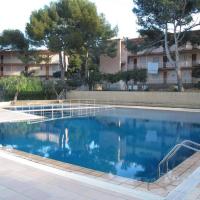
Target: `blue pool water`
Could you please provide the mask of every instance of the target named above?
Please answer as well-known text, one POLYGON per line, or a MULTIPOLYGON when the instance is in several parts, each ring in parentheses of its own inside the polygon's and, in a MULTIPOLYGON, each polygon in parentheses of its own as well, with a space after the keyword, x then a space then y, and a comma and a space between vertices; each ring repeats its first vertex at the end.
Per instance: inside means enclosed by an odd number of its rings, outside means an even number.
MULTIPOLYGON (((42 156, 92 169, 125 177, 146 181, 154 181, 157 177, 158 163, 170 150, 175 145, 186 139, 198 142, 200 142, 200 119, 199 113, 193 114, 164 111, 159 111, 132 109, 115 109, 111 111, 106 111, 99 113, 94 116, 68 119, 62 119, 34 124, 20 123, 6 123, 0 124, 0 144, 4 146, 11 147, 23 151, 42 156)), ((178 164, 191 154, 189 151, 181 150, 171 164, 173 166, 178 164)))

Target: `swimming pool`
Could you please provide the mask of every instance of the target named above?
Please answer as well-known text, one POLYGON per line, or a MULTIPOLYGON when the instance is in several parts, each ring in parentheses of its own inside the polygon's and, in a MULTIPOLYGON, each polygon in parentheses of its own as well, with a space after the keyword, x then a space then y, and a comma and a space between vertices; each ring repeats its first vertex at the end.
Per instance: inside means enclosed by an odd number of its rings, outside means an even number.
MULTIPOLYGON (((188 139, 200 143, 200 113, 194 113, 138 109, 117 108, 117 109, 102 112, 98 113, 94 116, 81 117, 65 119, 59 119, 35 124, 19 123, 6 123, 0 124, 0 144, 4 146, 11 147, 23 151, 42 156, 92 169, 128 178, 146 181, 154 181, 157 177, 157 171, 160 160, 177 144, 184 140, 188 139)), ((172 161, 171 168, 184 160, 192 152, 184 150, 180 150, 172 161)))

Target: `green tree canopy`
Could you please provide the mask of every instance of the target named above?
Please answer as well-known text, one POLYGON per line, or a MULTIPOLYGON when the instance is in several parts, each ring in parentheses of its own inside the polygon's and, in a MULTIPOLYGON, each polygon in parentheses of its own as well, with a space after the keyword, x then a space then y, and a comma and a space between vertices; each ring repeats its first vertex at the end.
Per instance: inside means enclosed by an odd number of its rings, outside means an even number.
POLYGON ((77 54, 81 55, 83 61, 82 64, 82 70, 84 71, 84 75, 87 76, 88 61, 89 57, 94 57, 98 54, 103 53, 110 54, 107 52, 111 52, 112 43, 107 41, 116 35, 117 28, 112 29, 110 25, 102 14, 98 15, 95 4, 87 0, 60 0, 60 1, 52 3, 48 6, 45 6, 44 8, 37 11, 34 11, 30 17, 30 21, 26 27, 26 31, 33 44, 41 46, 44 45, 52 51, 59 52, 60 60, 61 76, 64 80, 64 73, 66 69, 66 63, 65 61, 66 55, 70 56, 76 53, 77 54))
POLYGON ((29 44, 28 40, 27 40, 22 32, 18 30, 4 30, 1 35, 0 38, 0 49, 3 50, 25 50, 29 48, 29 44))
POLYGON ((127 85, 130 80, 133 80, 135 82, 142 82, 142 83, 146 82, 147 76, 147 70, 145 69, 134 69, 130 71, 119 72, 115 74, 105 74, 103 75, 103 79, 112 83, 119 82, 117 81, 123 80, 126 84, 127 85))

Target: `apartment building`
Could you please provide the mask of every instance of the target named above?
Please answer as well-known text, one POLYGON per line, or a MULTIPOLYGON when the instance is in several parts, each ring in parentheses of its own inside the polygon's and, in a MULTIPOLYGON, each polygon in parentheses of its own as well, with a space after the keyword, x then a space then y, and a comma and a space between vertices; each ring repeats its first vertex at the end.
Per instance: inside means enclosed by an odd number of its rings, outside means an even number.
POLYGON ((31 61, 25 64, 20 57, 24 54, 18 51, 1 51, 0 54, 0 77, 9 76, 16 76, 20 75, 23 71, 32 72, 33 76, 35 76, 47 79, 51 78, 55 72, 60 71, 59 64, 59 55, 55 53, 51 52, 47 50, 39 50, 32 53, 37 54, 41 57, 46 58, 38 64, 37 62, 31 61))
MULTIPOLYGON (((164 51, 163 47, 148 49, 136 53, 132 53, 127 50, 125 44, 124 40, 118 39, 117 42, 117 55, 113 58, 103 55, 100 58, 100 71, 103 73, 107 73, 112 74, 116 73, 120 71, 125 71, 132 70, 138 68, 146 68, 148 73, 147 84, 156 86, 160 85, 161 86, 165 85, 176 84, 177 82, 176 72, 174 67, 170 65, 164 51)), ((189 41, 188 43, 180 48, 180 63, 183 83, 188 85, 199 81, 199 79, 192 77, 192 71, 196 68, 200 68, 200 44, 192 45, 189 41)), ((140 43, 143 38, 137 38, 130 40, 134 43, 140 43)), ((172 53, 174 50, 174 46, 172 46, 171 49, 172 53)))

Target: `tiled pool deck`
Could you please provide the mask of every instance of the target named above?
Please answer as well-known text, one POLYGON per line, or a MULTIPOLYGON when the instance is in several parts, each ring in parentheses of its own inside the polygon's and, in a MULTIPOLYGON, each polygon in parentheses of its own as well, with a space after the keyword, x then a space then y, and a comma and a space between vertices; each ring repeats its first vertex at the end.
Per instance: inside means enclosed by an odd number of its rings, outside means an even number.
POLYGON ((0 123, 9 122, 16 122, 32 120, 37 120, 42 118, 42 117, 34 115, 21 112, 18 112, 4 109, 0 108, 0 123))
POLYGON ((118 193, 114 193, 103 189, 76 181, 70 179, 37 169, 23 164, 17 163, 8 159, 0 157, 0 166, 1 164, 0 173, 0 199, 3 200, 90 200, 88 199, 97 200, 103 200, 101 199, 110 200, 131 200, 132 198, 118 193))
MULTIPOLYGON (((92 187, 96 192, 94 192, 94 197, 86 198, 89 199, 133 199, 151 200, 162 199, 171 200, 175 199, 179 200, 183 199, 192 200, 200 200, 200 153, 195 154, 186 160, 169 173, 152 183, 147 183, 107 174, 69 164, 64 163, 19 151, 12 149, 5 149, 1 146, 0 153, 0 159, 1 167, 0 176, 4 176, 4 172, 7 168, 6 162, 11 162, 12 170, 11 168, 9 173, 5 176, 9 179, 16 179, 20 181, 21 177, 19 176, 24 176, 24 172, 29 177, 34 177, 34 170, 39 170, 39 174, 45 173, 51 176, 56 176, 58 180, 52 183, 56 188, 60 178, 63 179, 70 183, 72 188, 76 188, 77 195, 81 195, 77 199, 87 199, 82 196, 82 191, 78 189, 79 185, 83 185, 86 191, 92 187), (22 168, 26 171, 22 171, 14 173, 16 169, 22 164, 26 166, 22 168), (110 195, 104 198, 105 193, 110 195), (102 197, 99 192, 102 191, 102 197)), ((19 185, 15 185, 13 184, 9 187, 13 189, 19 185)), ((37 184, 43 184, 39 178, 37 184)), ((21 194, 26 193, 25 189, 21 194)), ((66 184, 66 189, 69 187, 66 184)), ((1 187, 1 180, 0 182, 0 189, 1 187)), ((62 185, 63 189, 65 186, 62 185)), ((26 187, 25 183, 24 187, 26 187)))

